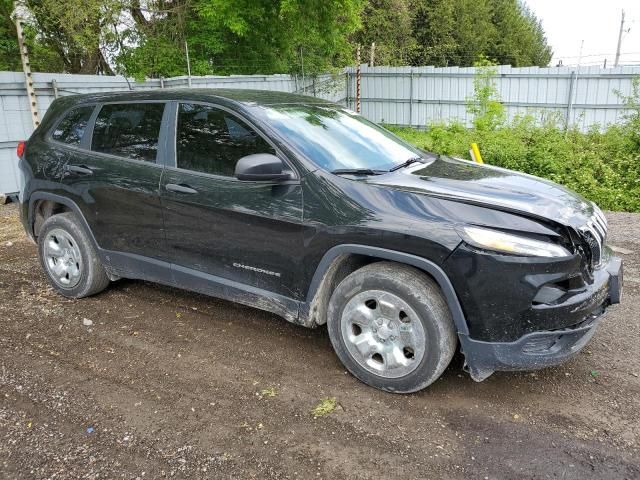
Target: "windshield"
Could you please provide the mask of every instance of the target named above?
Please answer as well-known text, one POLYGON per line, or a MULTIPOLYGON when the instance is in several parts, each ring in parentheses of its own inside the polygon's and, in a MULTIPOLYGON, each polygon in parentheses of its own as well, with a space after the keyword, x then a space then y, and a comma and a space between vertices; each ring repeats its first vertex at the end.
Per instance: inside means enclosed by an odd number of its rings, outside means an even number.
POLYGON ((319 167, 329 171, 348 169, 388 170, 410 159, 422 156, 420 151, 396 137, 390 132, 355 113, 339 107, 328 105, 276 105, 255 107, 257 114, 319 167))

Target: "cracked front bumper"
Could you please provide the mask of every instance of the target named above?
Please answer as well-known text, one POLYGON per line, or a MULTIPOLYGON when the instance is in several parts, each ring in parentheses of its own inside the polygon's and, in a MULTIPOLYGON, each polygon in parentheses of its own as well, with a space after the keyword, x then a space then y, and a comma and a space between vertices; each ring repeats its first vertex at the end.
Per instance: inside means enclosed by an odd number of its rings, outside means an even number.
POLYGON ((609 306, 621 301, 623 286, 623 268, 621 259, 612 256, 606 266, 599 271, 598 281, 591 287, 588 297, 583 299, 579 307, 590 310, 579 323, 565 328, 532 332, 527 334, 512 342, 491 342, 476 340, 464 335, 459 335, 467 369, 474 380, 482 381, 496 371, 534 370, 562 363, 576 354, 588 343, 609 306))

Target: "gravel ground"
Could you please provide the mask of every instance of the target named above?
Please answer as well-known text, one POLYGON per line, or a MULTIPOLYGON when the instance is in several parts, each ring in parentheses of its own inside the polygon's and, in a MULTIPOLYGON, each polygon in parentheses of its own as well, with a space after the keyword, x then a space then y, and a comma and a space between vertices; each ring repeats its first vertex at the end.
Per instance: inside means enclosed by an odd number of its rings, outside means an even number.
POLYGON ((619 248, 625 262, 626 283, 624 303, 613 308, 586 350, 565 365, 532 373, 498 373, 481 383, 474 383, 462 370, 459 355, 438 382, 419 394, 399 396, 370 389, 346 373, 334 355, 325 329, 309 330, 288 323, 271 314, 176 289, 135 281, 119 281, 97 297, 73 301, 57 296, 48 285, 36 259, 36 247, 23 235, 14 206, 0 206, 0 478, 300 478, 577 479, 640 479, 640 215, 610 212, 610 243, 619 248), (336 397, 337 409, 318 419, 310 412, 323 398, 336 397))

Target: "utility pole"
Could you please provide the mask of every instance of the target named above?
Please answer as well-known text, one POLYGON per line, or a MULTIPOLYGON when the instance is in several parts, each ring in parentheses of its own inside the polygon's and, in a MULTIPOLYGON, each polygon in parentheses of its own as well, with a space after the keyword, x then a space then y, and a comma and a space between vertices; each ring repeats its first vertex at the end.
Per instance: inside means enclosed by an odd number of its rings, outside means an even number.
POLYGON ((302 80, 303 94, 306 94, 306 84, 304 66, 303 52, 303 48, 304 47, 300 46, 300 54, 301 64, 302 80))
POLYGON ((370 66, 373 67, 375 66, 375 46, 376 46, 375 42, 372 42, 370 50, 370 66))
POLYGON ((625 14, 624 10, 622 10, 620 27, 618 40, 616 53, 614 67, 618 67, 621 50, 622 38, 624 28, 625 14))
POLYGON ((584 43, 584 38, 581 42, 579 51, 578 62, 578 69, 580 68, 582 60, 584 43))
POLYGON ((24 43, 25 38, 23 30, 23 23, 18 10, 18 6, 17 2, 14 2, 14 18, 22 65, 25 78, 25 83, 31 112, 32 122, 34 129, 38 127, 40 123, 39 115, 37 107, 37 100, 34 87, 28 52, 25 42, 24 43))
POLYGON ((188 75, 188 87, 191 87, 192 85, 191 70, 190 65, 189 50, 187 41, 185 38, 185 48, 187 65, 188 75))
POLYGON ((356 69, 356 112, 360 114, 361 106, 361 96, 360 98, 361 91, 361 65, 360 46, 358 43, 356 51, 356 64, 357 62, 356 69))

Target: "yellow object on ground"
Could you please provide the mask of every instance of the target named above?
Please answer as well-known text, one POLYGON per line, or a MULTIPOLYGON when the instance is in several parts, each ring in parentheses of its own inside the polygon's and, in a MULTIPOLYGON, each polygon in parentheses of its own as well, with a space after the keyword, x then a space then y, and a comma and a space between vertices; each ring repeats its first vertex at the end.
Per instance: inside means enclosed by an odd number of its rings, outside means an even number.
POLYGON ((471 143, 471 148, 473 155, 474 160, 478 163, 480 164, 484 164, 483 160, 478 147, 477 143, 471 143))

